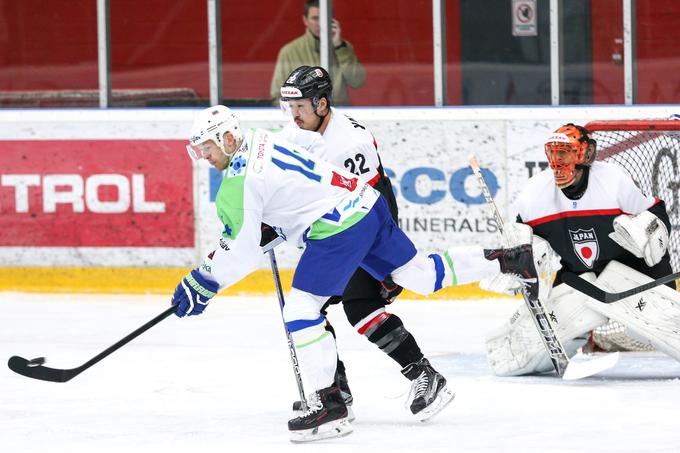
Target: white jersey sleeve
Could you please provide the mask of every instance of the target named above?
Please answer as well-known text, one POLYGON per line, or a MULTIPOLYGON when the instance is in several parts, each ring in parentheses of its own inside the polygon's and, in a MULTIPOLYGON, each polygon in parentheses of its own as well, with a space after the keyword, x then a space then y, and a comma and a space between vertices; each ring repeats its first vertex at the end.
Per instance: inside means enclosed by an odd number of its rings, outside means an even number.
POLYGON ((285 126, 282 132, 289 141, 303 146, 315 155, 358 176, 361 181, 373 185, 379 178, 381 165, 377 149, 377 144, 371 132, 363 125, 332 107, 332 113, 331 118, 323 134, 323 145, 312 147, 305 144, 310 140, 303 135, 296 135, 293 131, 301 131, 292 120, 285 126))
POLYGON ((613 171, 619 174, 618 181, 619 184, 617 193, 619 198, 619 203, 623 212, 629 214, 638 214, 648 209, 656 203, 656 198, 652 196, 645 196, 642 192, 635 184, 628 174, 627 174, 621 169, 613 165, 613 171))

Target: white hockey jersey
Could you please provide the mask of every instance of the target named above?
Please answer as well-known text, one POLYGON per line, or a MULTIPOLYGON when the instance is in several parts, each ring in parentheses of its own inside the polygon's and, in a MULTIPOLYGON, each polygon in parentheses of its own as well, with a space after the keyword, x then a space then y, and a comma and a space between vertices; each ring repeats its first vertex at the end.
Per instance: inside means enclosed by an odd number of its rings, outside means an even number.
MULTIPOLYGON (((612 221, 615 217, 622 214, 637 214, 651 208, 661 201, 657 198, 644 195, 627 174, 617 165, 598 161, 593 163, 589 171, 587 188, 580 199, 574 200, 569 198, 555 185, 553 173, 549 168, 530 178, 517 200, 514 207, 518 220, 531 226, 537 235, 547 240, 555 251, 561 256, 563 270, 580 273, 589 271, 600 272, 609 261, 616 259, 644 272, 641 261, 615 243, 608 235, 613 231, 612 221)), ((665 211, 657 215, 667 218, 665 211)))
POLYGON ((260 247, 261 223, 278 226, 284 230, 288 240, 298 241, 300 237, 311 239, 322 239, 345 230, 365 216, 378 198, 378 192, 359 181, 357 177, 314 156, 299 146, 286 141, 277 135, 261 129, 253 129, 248 133, 243 145, 234 155, 226 171, 216 198, 216 204, 218 215, 224 227, 218 246, 207 258, 201 267, 201 272, 207 277, 218 282, 222 289, 235 283, 254 270, 260 262, 262 252, 260 247))
POLYGON ((303 131, 291 120, 280 132, 281 136, 292 142, 303 145, 311 152, 334 165, 344 168, 359 177, 362 182, 374 185, 380 177, 379 169, 380 165, 377 149, 377 145, 372 134, 361 124, 331 107, 332 116, 323 134, 323 143, 313 139, 308 131, 303 131))

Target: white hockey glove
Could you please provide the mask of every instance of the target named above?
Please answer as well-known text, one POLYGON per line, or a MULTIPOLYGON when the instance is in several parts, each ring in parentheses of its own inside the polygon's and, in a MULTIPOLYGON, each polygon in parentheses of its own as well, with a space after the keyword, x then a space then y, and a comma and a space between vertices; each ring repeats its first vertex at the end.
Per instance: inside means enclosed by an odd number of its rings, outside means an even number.
MULTIPOLYGON (((534 261, 537 273, 542 282, 541 287, 541 293, 540 297, 547 297, 552 287, 553 274, 561 268, 560 257, 552 248, 548 242, 539 236, 533 235, 532 250, 534 261)), ((506 274, 500 273, 493 276, 481 280, 479 283, 480 288, 489 291, 503 294, 518 295, 523 285, 516 278, 506 274)), ((531 231, 530 227, 526 226, 531 231)))
POLYGON ((620 215, 614 219, 613 223, 614 231, 608 235, 615 242, 638 258, 644 258, 646 264, 651 267, 657 264, 665 254, 667 250, 669 238, 669 233, 664 223, 652 213, 648 211, 635 215, 620 215))

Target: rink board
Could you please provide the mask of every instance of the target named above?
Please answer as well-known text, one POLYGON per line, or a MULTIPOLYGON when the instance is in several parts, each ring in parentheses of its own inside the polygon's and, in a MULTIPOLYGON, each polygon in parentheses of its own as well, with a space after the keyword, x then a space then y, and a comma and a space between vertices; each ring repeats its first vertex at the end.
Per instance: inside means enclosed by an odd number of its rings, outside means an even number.
MULTIPOLYGON (((148 268, 126 267, 111 268, 91 267, 6 267, 0 269, 0 291, 63 293, 137 294, 173 295, 175 286, 191 268, 148 268)), ((220 294, 232 296, 245 295, 270 295, 275 297, 276 291, 271 270, 258 270, 220 294)), ((484 297, 503 297, 481 290, 476 283, 445 288, 428 297, 405 291, 398 297, 404 299, 468 299, 484 297)), ((294 271, 285 269, 279 272, 284 291, 290 290, 294 271)))
MULTIPOLYGON (((216 246, 222 227, 215 213, 214 198, 222 176, 204 162, 192 163, 183 148, 196 109, 117 109, 69 110, 0 110, 0 268, 6 268, 0 290, 59 290, 59 286, 90 292, 163 292, 173 287, 186 269, 196 267, 216 246), (21 267, 45 267, 27 285, 21 267)), ((498 237, 497 226, 466 163, 468 154, 475 153, 500 211, 507 216, 512 212, 512 203, 528 178, 546 166, 542 146, 549 133, 564 122, 584 123, 594 119, 666 118, 677 110, 674 106, 580 107, 345 109, 348 114, 371 130, 376 138, 386 172, 391 178, 398 203, 400 224, 422 252, 440 251, 456 244, 494 246, 498 237)), ((288 119, 276 109, 236 109, 245 127, 281 128, 288 119)), ((233 289, 238 293, 259 293, 265 285, 257 275, 268 275, 269 262, 263 257, 257 274, 233 289)), ((301 251, 285 243, 276 250, 280 269, 291 271, 301 251)), ((454 289, 440 297, 468 297, 469 289, 454 289)))

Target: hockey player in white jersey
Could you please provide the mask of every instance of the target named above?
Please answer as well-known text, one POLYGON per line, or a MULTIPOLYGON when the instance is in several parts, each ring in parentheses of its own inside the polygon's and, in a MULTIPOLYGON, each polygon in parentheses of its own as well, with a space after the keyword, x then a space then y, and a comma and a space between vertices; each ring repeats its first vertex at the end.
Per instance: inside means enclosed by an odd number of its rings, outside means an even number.
POLYGON ((370 186, 361 182, 355 175, 316 158, 300 147, 280 139, 263 129, 243 131, 236 116, 225 106, 214 106, 200 112, 195 119, 187 149, 194 159, 204 158, 217 169, 226 171, 216 198, 217 212, 224 228, 214 251, 178 284, 172 300, 178 316, 201 314, 215 294, 235 283, 257 268, 261 257, 261 223, 279 226, 287 232, 287 240, 306 242, 305 250, 294 272, 293 283, 282 315, 295 344, 305 388, 309 389, 309 410, 288 422, 292 441, 302 442, 349 434, 353 430, 347 419, 347 408, 334 381, 337 361, 337 353, 333 336, 324 328, 325 320, 320 311, 328 297, 341 293, 359 265, 378 281, 391 274, 395 282, 420 294, 429 294, 443 287, 474 281, 497 272, 526 273, 524 268, 530 236, 525 234, 520 246, 500 251, 499 261, 485 259, 482 249, 477 247, 459 247, 428 255, 417 252, 413 244, 393 220, 384 198, 370 186))
MULTIPOLYGON (((571 123, 556 129, 544 147, 551 168, 531 177, 516 201, 517 221, 531 226, 535 235, 534 254, 542 246, 544 255, 557 254, 561 266, 555 278, 555 286, 548 300, 543 302, 557 334, 570 356, 587 341, 588 332, 612 319, 624 325, 635 338, 651 344, 680 360, 680 296, 673 288, 659 287, 644 293, 643 297, 606 304, 590 298, 561 282, 562 272, 576 273, 611 292, 617 292, 672 273, 668 251, 670 223, 663 200, 643 194, 623 169, 613 164, 595 161, 596 143, 584 128, 571 123)), ((522 305, 506 323, 488 335, 487 348, 489 362, 496 375, 511 376, 550 371, 552 366, 526 308, 522 305)), ((480 283, 486 289, 512 292, 515 284, 500 276, 480 283)))
MULTIPOLYGON (((366 183, 380 192, 387 202, 394 221, 398 219, 397 202, 389 179, 385 174, 374 137, 367 128, 332 106, 332 83, 328 72, 320 67, 300 66, 290 74, 281 88, 282 110, 290 112, 291 120, 280 133, 283 137, 307 147, 315 155, 356 175, 362 183, 366 183), (311 141, 301 131, 318 132, 323 137, 322 143, 311 141)), ((422 352, 414 337, 406 328, 400 317, 386 310, 386 305, 392 302, 402 288, 389 279, 380 283, 360 266, 353 275, 343 293, 329 299, 326 305, 341 302, 348 320, 353 327, 400 365, 403 375, 411 381, 410 410, 419 419, 435 415, 432 405, 446 380, 430 363, 422 352), (428 394, 432 394, 432 398, 424 398, 428 394)), ((338 358, 337 381, 349 406, 353 402, 343 362, 338 358)), ((334 334, 328 322, 326 327, 334 334)))

